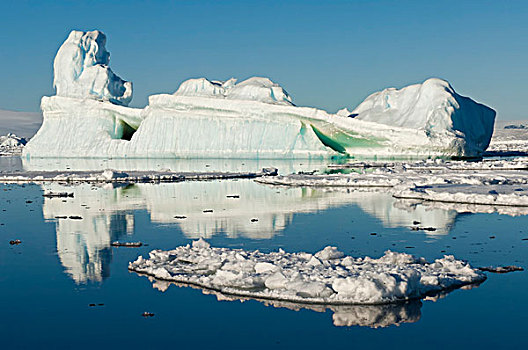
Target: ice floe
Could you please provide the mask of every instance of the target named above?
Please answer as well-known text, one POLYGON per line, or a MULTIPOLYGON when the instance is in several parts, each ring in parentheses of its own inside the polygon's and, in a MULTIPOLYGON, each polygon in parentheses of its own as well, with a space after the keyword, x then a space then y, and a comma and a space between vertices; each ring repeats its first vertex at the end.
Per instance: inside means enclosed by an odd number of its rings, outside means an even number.
POLYGON ((357 258, 346 256, 334 247, 327 247, 315 254, 305 253, 288 253, 282 250, 268 253, 225 248, 214 248, 201 239, 169 251, 154 250, 149 253, 149 258, 138 257, 136 261, 129 263, 129 270, 164 280, 190 284, 230 295, 294 302, 337 305, 360 304, 383 304, 414 299, 420 299, 464 286, 483 282, 487 278, 484 274, 463 261, 457 260, 452 256, 446 256, 431 263, 408 254, 388 251, 381 257, 377 259, 369 257, 357 258))
POLYGON ((423 199, 422 200, 501 206, 528 206, 528 163, 525 159, 519 158, 511 160, 489 160, 477 162, 445 161, 440 159, 415 162, 362 162, 330 166, 328 171, 314 174, 307 174, 303 173, 277 176, 272 178, 257 179, 258 182, 273 185, 298 186, 365 188, 384 188, 396 198, 423 199), (337 171, 345 171, 345 173, 334 174, 337 171))
POLYGON ((526 121, 497 121, 496 124, 492 139, 488 148, 486 154, 491 156, 495 155, 512 156, 520 155, 524 156, 528 155, 528 129, 526 126, 526 121))
POLYGON ((416 186, 396 191, 393 195, 397 198, 419 199, 428 201, 447 202, 470 204, 482 204, 499 206, 528 206, 528 185, 489 185, 485 186, 465 185, 434 185, 416 186))

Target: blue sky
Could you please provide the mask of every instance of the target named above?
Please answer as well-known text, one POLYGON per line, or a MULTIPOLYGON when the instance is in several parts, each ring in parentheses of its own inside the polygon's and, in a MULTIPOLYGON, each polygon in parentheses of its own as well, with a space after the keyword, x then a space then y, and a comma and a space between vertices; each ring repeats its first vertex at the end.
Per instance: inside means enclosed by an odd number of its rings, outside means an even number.
POLYGON ((58 48, 72 29, 101 30, 107 34, 107 47, 111 54, 111 67, 119 76, 134 83, 133 106, 144 106, 150 94, 174 91, 183 80, 194 77, 225 80, 233 76, 242 79, 255 75, 266 76, 279 83, 291 94, 297 105, 314 106, 333 111, 345 106, 354 107, 372 92, 391 86, 400 87, 434 77, 446 78, 460 94, 469 96, 496 109, 500 119, 527 119, 528 43, 528 1, 217 1, 121 1, 117 2, 89 1, 22 1, 1 0, 0 5, 0 78, 1 82, 0 109, 37 111, 41 95, 52 95, 52 61, 58 48))

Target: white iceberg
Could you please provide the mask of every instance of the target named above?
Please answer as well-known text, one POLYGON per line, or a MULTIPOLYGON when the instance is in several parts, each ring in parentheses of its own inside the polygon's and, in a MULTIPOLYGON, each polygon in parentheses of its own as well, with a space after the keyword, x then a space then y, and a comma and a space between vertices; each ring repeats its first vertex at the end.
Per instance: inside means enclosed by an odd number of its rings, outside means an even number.
POLYGON ((388 251, 378 259, 368 257, 360 258, 345 256, 334 247, 327 247, 322 251, 314 255, 307 253, 288 253, 281 250, 269 253, 223 248, 211 248, 208 243, 200 239, 191 245, 181 246, 169 251, 152 250, 147 260, 140 256, 136 261, 129 263, 129 270, 148 275, 158 279, 188 284, 230 295, 284 301, 333 305, 364 304, 382 304, 427 297, 465 286, 483 282, 486 278, 485 274, 452 256, 446 256, 431 263, 408 254, 388 251))
POLYGON ((433 79, 400 90, 388 89, 370 96, 351 113, 346 108, 334 114, 315 108, 295 106, 291 97, 281 86, 266 78, 254 77, 238 83, 233 78, 223 82, 201 78, 184 81, 174 94, 162 94, 150 96, 148 105, 143 109, 125 107, 132 97, 132 86, 115 75, 108 67, 109 55, 105 48, 105 35, 98 31, 88 32, 73 31, 59 50, 54 63, 56 96, 43 97, 41 104, 44 120, 42 127, 24 150, 26 157, 125 157, 190 158, 304 158, 340 156, 388 157, 401 156, 446 156, 465 157, 480 156, 488 146, 493 130, 495 111, 468 98, 458 95, 446 81, 433 79))

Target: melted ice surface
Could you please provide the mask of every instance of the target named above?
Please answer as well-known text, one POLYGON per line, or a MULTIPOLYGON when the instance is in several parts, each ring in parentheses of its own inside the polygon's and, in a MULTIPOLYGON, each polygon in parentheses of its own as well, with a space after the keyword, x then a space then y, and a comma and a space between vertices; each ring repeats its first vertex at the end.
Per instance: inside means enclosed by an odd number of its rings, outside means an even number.
POLYGON ((346 256, 335 247, 328 246, 316 254, 304 253, 288 253, 280 249, 276 252, 266 253, 224 248, 212 248, 202 238, 190 244, 168 251, 154 250, 150 252, 148 260, 141 257, 128 265, 130 270, 164 280, 187 283, 228 294, 285 301, 330 304, 380 304, 412 299, 417 299, 470 284, 480 283, 486 279, 485 275, 468 264, 451 256, 446 256, 429 264, 422 258, 417 258, 409 254, 386 251, 384 256, 376 259, 370 257, 358 258, 346 256))

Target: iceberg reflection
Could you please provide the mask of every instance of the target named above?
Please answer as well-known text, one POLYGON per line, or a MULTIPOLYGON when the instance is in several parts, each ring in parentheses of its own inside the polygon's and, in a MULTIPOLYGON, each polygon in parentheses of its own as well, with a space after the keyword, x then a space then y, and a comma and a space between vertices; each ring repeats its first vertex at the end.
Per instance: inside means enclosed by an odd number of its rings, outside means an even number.
POLYGON ((73 193, 73 198, 44 198, 43 211, 44 219, 56 221, 57 249, 61 263, 77 284, 101 280, 109 276, 109 266, 112 258, 111 243, 133 233, 136 211, 145 210, 149 213, 151 222, 178 226, 185 237, 195 239, 200 237, 207 238, 220 234, 230 238, 269 239, 282 232, 292 221, 295 213, 312 213, 347 205, 357 205, 368 214, 380 219, 385 227, 408 227, 418 220, 422 226, 436 227, 436 231, 425 234, 447 234, 453 225, 458 214, 456 208, 432 207, 428 204, 397 200, 387 193, 346 189, 331 189, 291 187, 276 187, 259 184, 250 180, 195 182, 151 184, 132 184, 125 186, 110 184, 101 185, 87 184, 70 185, 55 183, 42 184, 43 191, 57 193, 64 192, 73 193))
POLYGON ((217 291, 201 288, 191 285, 160 280, 148 276, 153 288, 165 293, 171 284, 180 287, 189 287, 200 290, 205 294, 210 294, 215 295, 218 301, 238 301, 243 302, 251 300, 255 300, 262 303, 266 306, 278 308, 284 308, 295 311, 305 310, 304 309, 317 312, 331 312, 334 326, 342 326, 349 327, 356 326, 374 328, 382 328, 392 326, 397 326, 404 323, 416 323, 421 317, 422 300, 412 300, 405 302, 389 304, 375 305, 328 305, 297 303, 275 300, 252 298, 245 298, 237 296, 223 294, 217 291))

